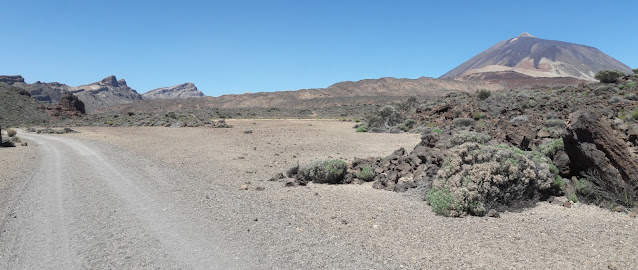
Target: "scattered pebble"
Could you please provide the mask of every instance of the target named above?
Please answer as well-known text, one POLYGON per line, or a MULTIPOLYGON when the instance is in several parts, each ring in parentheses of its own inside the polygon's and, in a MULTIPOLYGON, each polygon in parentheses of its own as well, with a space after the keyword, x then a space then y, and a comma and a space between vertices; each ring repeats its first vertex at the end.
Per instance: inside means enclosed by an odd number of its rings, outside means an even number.
POLYGON ((241 184, 240 190, 248 190, 249 188, 247 184, 243 184, 242 186, 241 184))

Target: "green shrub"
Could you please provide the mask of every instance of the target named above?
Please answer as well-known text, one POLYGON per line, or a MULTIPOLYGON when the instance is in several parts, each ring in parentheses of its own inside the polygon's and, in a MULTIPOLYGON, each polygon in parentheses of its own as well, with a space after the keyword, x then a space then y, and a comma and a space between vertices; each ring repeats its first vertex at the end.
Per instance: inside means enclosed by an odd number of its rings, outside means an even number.
POLYGON ((407 132, 413 128, 416 124, 417 123, 416 120, 412 119, 407 119, 403 124, 399 126, 399 130, 400 129, 406 132, 407 132))
POLYGON ((299 170, 299 164, 296 164, 296 165, 290 168, 286 171, 286 175, 287 177, 291 178, 298 174, 299 170))
POLYGON ((595 76, 596 80, 597 79, 602 83, 614 83, 618 82, 618 78, 619 78, 625 75, 622 71, 616 70, 603 70, 598 72, 595 76))
POLYGON ((573 202, 577 202, 579 201, 578 196, 574 193, 569 193, 567 196, 568 200, 573 202))
POLYGON ((547 119, 545 122, 545 126, 548 127, 565 128, 566 126, 565 121, 561 119, 547 119))
POLYGON ((625 86, 630 89, 632 88, 637 84, 633 81, 628 81, 625 86))
POLYGON ((635 120, 638 120, 638 109, 636 109, 632 111, 631 114, 631 118, 635 120))
POLYGON ((459 207, 453 198, 450 190, 446 188, 441 189, 431 189, 427 194, 425 198, 431 206, 435 213, 444 216, 450 216, 452 210, 455 210, 459 207))
POLYGON ((553 185, 559 189, 560 191, 564 192, 566 189, 566 184, 564 180, 561 176, 557 175, 555 178, 554 182, 553 180, 553 185))
POLYGON ((490 97, 491 95, 491 91, 484 89, 482 89, 477 91, 477 95, 480 100, 484 100, 490 97))
POLYGON ((481 144, 485 144, 491 140, 491 136, 486 134, 474 132, 461 132, 456 134, 449 138, 446 147, 451 148, 468 142, 472 142, 481 144))
POLYGON ((370 166, 365 166, 367 167, 362 168, 357 177, 358 178, 367 182, 373 181, 375 177, 375 175, 374 168, 370 166))
POLYGON ((8 129, 7 132, 8 137, 13 137, 17 135, 17 132, 13 129, 8 129))
POLYGON ((398 124, 402 123, 404 118, 394 107, 390 105, 384 106, 374 113, 368 115, 367 120, 367 124, 368 128, 383 128, 387 129, 398 124))
POLYGON ((432 189, 426 198, 438 203, 432 204, 435 212, 449 216, 463 216, 468 214, 482 216, 488 213, 490 209, 505 207, 516 207, 538 198, 542 194, 552 193, 552 185, 556 178, 555 170, 551 168, 551 161, 538 152, 530 151, 523 151, 517 148, 504 145, 498 146, 482 145, 475 143, 468 142, 450 149, 432 185, 432 189))
POLYGON ((636 68, 632 70, 634 74, 638 74, 638 68, 636 68))
POLYGON ((485 114, 483 112, 479 111, 475 111, 474 113, 473 111, 472 118, 476 120, 477 120, 481 119, 485 117, 485 114))
POLYGON ((363 125, 359 126, 356 130, 356 132, 368 132, 368 130, 369 130, 367 125, 363 125))
POLYGON ((455 127, 467 127, 472 126, 475 124, 475 120, 471 118, 454 118, 452 122, 455 127))
POLYGON ((343 182, 348 164, 342 160, 330 160, 326 161, 317 161, 310 164, 309 165, 299 169, 297 176, 299 180, 303 183, 311 182, 320 183, 337 184, 343 182))
POLYGON ((562 138, 560 138, 555 140, 550 143, 543 145, 539 146, 539 151, 548 158, 553 159, 554 157, 559 151, 564 150, 564 143, 562 138))

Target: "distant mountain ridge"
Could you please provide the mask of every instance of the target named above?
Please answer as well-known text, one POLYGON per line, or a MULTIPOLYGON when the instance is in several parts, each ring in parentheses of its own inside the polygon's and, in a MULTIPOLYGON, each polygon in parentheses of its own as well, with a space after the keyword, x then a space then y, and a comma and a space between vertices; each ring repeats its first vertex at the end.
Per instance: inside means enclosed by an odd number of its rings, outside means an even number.
MULTIPOLYGON (((128 86, 126 80, 122 79, 118 80, 115 76, 109 76, 99 81, 92 83, 75 87, 56 82, 45 83, 38 81, 32 84, 26 83, 23 77, 19 75, 5 75, 0 77, 0 83, 15 86, 26 90, 30 93, 32 98, 42 101, 53 103, 59 103, 64 93, 72 93, 84 102, 86 112, 89 113, 97 109, 117 105, 132 103, 144 99, 143 95, 139 94, 136 90, 128 86)), ((175 86, 157 89, 147 93, 147 99, 158 98, 181 98, 203 96, 204 94, 196 88, 194 84, 190 83, 186 83, 175 86)))
POLYGON ((185 98, 195 98, 204 97, 205 95, 204 93, 198 90, 195 84, 190 82, 168 87, 158 88, 142 94, 143 99, 147 100, 156 99, 162 99, 185 98))
POLYGON ((569 77, 593 81, 596 73, 601 70, 616 69, 630 74, 633 70, 628 66, 593 47, 560 41, 548 40, 535 37, 528 33, 523 33, 517 37, 500 42, 448 72, 439 78, 477 78, 476 74, 495 72, 497 73, 511 71, 532 77, 569 77))

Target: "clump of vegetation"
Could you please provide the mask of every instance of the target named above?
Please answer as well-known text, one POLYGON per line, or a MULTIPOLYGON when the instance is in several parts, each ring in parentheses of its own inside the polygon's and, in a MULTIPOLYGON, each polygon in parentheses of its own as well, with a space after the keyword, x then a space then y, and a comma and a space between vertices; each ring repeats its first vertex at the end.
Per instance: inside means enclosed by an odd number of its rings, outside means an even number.
POLYGON ((402 131, 406 132, 412 129, 417 124, 416 120, 412 119, 406 119, 399 127, 399 129, 404 130, 402 131))
POLYGON ((298 173, 294 176, 299 182, 301 184, 306 184, 309 182, 322 183, 335 184, 342 183, 345 177, 348 164, 342 160, 329 160, 325 161, 316 161, 306 166, 299 168, 298 173))
POLYGON ((625 75, 622 71, 616 70, 603 70, 598 72, 595 76, 595 78, 599 80, 602 83, 617 83, 619 78, 625 75))
POLYGON ((576 186, 576 192, 584 201, 594 203, 604 207, 611 208, 617 205, 621 205, 629 208, 638 207, 638 183, 627 183, 618 179, 610 174, 606 173, 601 173, 594 170, 590 170, 582 175, 586 178, 579 180, 576 186))
POLYGON ((286 176, 289 178, 291 178, 298 174, 300 165, 297 163, 296 165, 290 168, 286 171, 286 176))
POLYGON ((480 100, 484 100, 490 97, 491 95, 491 91, 484 89, 482 89, 477 91, 477 95, 480 100))
POLYGON ((449 155, 440 169, 426 198, 433 207, 434 211, 442 215, 457 217, 469 214, 480 216, 487 214, 490 209, 494 209, 500 206, 509 207, 515 207, 524 206, 526 202, 536 200, 540 195, 549 192, 555 179, 556 172, 551 167, 551 161, 538 152, 525 151, 504 145, 500 146, 491 146, 474 143, 465 143, 450 149, 449 155))
POLYGON ((7 136, 10 137, 15 137, 17 135, 17 131, 13 129, 7 129, 7 136))
POLYGON ((364 124, 365 125, 360 125, 356 130, 356 132, 367 132, 369 131, 368 126, 364 124))
POLYGON ((446 145, 447 148, 450 148, 461 145, 465 143, 470 142, 481 144, 485 144, 491 140, 491 136, 486 134, 474 132, 461 132, 452 136, 448 141, 446 145))
POLYGON ((374 180, 375 176, 374 168, 370 166, 365 166, 367 167, 362 168, 360 172, 358 173, 357 178, 358 178, 364 181, 369 182, 374 180))
POLYGON ((564 143, 562 138, 560 138, 555 140, 550 143, 543 145, 539 146, 539 151, 545 156, 551 159, 553 159, 556 154, 560 151, 564 151, 564 143))
POLYGON ((453 125, 456 127, 467 127, 474 126, 476 122, 474 119, 470 118, 456 118, 452 120, 453 125))
POLYGON ((391 105, 384 106, 374 113, 370 114, 367 118, 367 125, 368 129, 378 128, 384 130, 386 130, 403 122, 405 117, 391 105))
POLYGON ((451 211, 457 209, 461 207, 454 199, 451 192, 448 188, 443 188, 439 189, 431 189, 426 195, 425 199, 430 205, 435 213, 444 216, 450 216, 451 211))

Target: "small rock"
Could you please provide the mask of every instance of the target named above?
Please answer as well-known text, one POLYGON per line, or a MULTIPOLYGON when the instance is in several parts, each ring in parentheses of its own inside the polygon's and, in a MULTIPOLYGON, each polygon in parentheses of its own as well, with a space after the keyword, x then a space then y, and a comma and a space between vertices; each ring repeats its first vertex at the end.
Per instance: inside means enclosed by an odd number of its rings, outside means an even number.
POLYGON ((636 218, 636 217, 638 214, 638 212, 637 211, 633 211, 631 212, 627 215, 631 218, 636 218))
POLYGON ((489 217, 498 218, 500 217, 500 213, 495 209, 490 209, 487 214, 488 216, 489 217))
POLYGON ((348 223, 348 221, 344 219, 343 218, 340 222, 342 223, 340 224, 347 225, 348 223))
POLYGON ((288 181, 283 185, 286 187, 292 187, 297 186, 297 183, 294 181, 288 181))
POLYGON ((616 270, 620 269, 616 263, 611 263, 608 265, 608 269, 612 270, 616 270))
POLYGON ((579 202, 573 203, 573 208, 579 208, 581 205, 581 203, 579 202))
POLYGON ((240 190, 248 190, 248 188, 249 188, 247 184, 243 184, 242 186, 241 184, 240 190))
POLYGON ((28 146, 27 142, 23 142, 22 144, 21 142, 21 146, 28 146))
POLYGON ((254 189, 257 191, 264 191, 265 189, 265 187, 261 186, 259 186, 254 189))
POLYGON ((614 213, 615 212, 619 212, 623 211, 623 207, 619 205, 613 208, 614 213))
POLYGON ((570 201, 566 201, 568 202, 564 202, 563 205, 563 206, 567 208, 571 208, 572 206, 572 202, 570 201))
POLYGON ((282 173, 278 173, 274 175, 268 180, 271 181, 277 181, 285 178, 284 174, 282 173))
POLYGON ((251 130, 246 130, 242 133, 247 134, 251 134, 254 132, 251 130))

